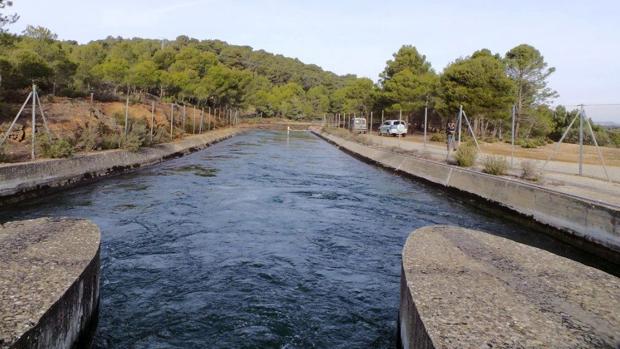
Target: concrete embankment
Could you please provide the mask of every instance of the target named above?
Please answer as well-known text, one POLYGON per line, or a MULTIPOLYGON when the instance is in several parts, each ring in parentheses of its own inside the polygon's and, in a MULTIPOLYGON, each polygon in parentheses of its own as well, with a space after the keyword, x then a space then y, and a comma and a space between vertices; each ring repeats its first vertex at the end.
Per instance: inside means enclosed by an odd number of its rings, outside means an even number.
POLYGON ((620 279, 598 270, 539 249, 485 233, 456 227, 435 226, 418 229, 409 236, 402 253, 401 292, 399 318, 399 336, 402 348, 620 348, 620 279))
POLYGON ((60 348, 87 347, 98 316, 100 272, 100 233, 96 225, 85 220, 69 219, 42 219, 6 223, 0 227, 0 348, 60 348))
POLYGON ((8 164, 0 165, 0 206, 38 196, 64 187, 94 180, 100 177, 126 172, 202 149, 213 143, 229 138, 239 131, 232 129, 222 129, 199 135, 191 136, 177 142, 161 144, 148 148, 143 148, 136 152, 132 152, 124 150, 113 150, 75 156, 67 159, 42 160, 15 164, 8 164))
POLYGON ((368 146, 331 135, 315 131, 316 134, 350 153, 363 159, 446 188, 456 190, 485 200, 496 206, 502 207, 530 218, 553 229, 544 229, 549 233, 571 244, 588 251, 616 264, 620 264, 620 211, 618 207, 588 200, 580 197, 559 192, 510 178, 491 175, 434 161, 394 152, 385 148, 368 146))

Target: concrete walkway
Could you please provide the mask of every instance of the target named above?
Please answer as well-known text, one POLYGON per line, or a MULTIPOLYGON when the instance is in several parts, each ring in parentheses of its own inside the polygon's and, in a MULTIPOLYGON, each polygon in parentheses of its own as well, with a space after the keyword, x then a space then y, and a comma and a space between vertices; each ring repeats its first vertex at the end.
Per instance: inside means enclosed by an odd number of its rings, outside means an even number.
MULTIPOLYGON (((584 164, 584 176, 578 176, 578 164, 558 161, 549 161, 541 180, 537 184, 547 188, 620 207, 620 167, 608 166, 607 170, 613 182, 607 182, 602 166, 584 164)), ((422 157, 438 161, 445 161, 447 153, 445 146, 430 142, 426 145, 408 140, 389 137, 382 137, 375 135, 364 135, 366 139, 374 145, 384 147, 395 147, 422 157)), ((527 161, 534 163, 537 169, 541 170, 545 161, 515 157, 513 166, 509 171, 509 176, 520 177, 522 162, 527 161)), ((481 152, 478 157, 479 161, 489 155, 494 155, 481 152)), ((481 169, 482 167, 479 163, 476 168, 481 169)), ((453 159, 453 151, 449 159, 453 159)))

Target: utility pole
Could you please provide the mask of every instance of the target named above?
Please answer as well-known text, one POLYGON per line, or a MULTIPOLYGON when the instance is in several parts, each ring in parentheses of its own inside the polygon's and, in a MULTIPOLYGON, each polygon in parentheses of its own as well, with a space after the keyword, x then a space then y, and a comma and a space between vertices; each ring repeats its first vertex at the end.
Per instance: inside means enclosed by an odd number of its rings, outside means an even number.
POLYGON ((373 111, 370 112, 370 117, 369 132, 370 136, 372 134, 373 120, 373 111))

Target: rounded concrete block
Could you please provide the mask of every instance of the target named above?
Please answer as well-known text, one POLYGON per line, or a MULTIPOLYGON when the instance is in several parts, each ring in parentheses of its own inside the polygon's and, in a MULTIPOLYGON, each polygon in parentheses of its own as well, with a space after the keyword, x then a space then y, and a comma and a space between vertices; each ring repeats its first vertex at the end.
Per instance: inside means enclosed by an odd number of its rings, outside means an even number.
POLYGON ((601 271, 539 249, 485 233, 451 226, 433 226, 418 229, 409 236, 402 254, 401 294, 399 322, 400 339, 404 348, 620 348, 620 279, 601 271))
POLYGON ((0 348, 70 348, 84 345, 96 323, 99 303, 100 259, 100 232, 96 225, 86 220, 63 218, 42 218, 32 220, 4 223, 0 228, 0 348))

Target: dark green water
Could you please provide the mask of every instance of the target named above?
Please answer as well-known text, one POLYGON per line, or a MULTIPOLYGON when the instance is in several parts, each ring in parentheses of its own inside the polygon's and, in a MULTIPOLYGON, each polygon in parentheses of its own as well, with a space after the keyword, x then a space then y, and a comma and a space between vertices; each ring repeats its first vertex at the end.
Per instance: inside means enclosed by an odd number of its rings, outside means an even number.
POLYGON ((356 160, 309 134, 296 134, 287 142, 286 133, 256 132, 239 136, 200 152, 131 174, 104 180, 92 185, 76 188, 0 214, 0 221, 43 216, 71 216, 91 219, 100 226, 102 233, 102 302, 95 346, 100 348, 393 348, 399 295, 400 253, 408 233, 419 227, 432 224, 453 224, 487 231, 578 258, 583 257, 565 245, 488 214, 440 190, 399 177, 356 160))

